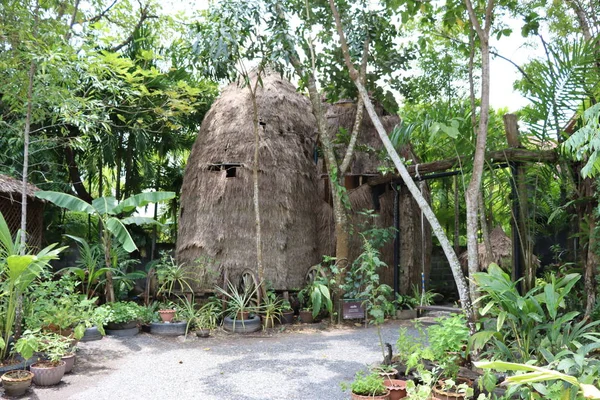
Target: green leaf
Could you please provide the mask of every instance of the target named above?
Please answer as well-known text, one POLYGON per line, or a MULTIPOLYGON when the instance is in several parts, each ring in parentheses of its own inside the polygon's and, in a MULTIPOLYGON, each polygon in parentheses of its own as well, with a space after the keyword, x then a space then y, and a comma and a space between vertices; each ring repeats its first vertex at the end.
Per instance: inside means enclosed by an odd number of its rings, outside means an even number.
POLYGON ((115 209, 115 213, 129 212, 134 210, 139 207, 143 207, 151 203, 157 203, 166 201, 170 200, 174 198, 176 194, 173 192, 144 192, 130 197, 122 201, 115 209))
POLYGON ((107 197, 101 197, 93 200, 92 205, 96 210, 98 214, 103 215, 114 215, 118 213, 115 209, 117 206, 117 199, 111 196, 107 197))
POLYGON ((71 211, 75 211, 84 212, 90 214, 97 213, 93 206, 86 202, 74 196, 65 193, 50 191, 39 191, 35 193, 38 198, 49 201, 57 206, 65 208, 71 211))
POLYGON ((133 224, 141 226, 142 225, 154 224, 160 226, 164 225, 160 223, 154 219, 149 217, 139 217, 135 216, 137 217, 129 217, 121 219, 121 222, 126 225, 130 225, 133 224))
POLYGON ((121 245, 122 245, 124 250, 130 253, 137 250, 137 246, 136 246, 127 229, 123 223, 118 219, 114 217, 110 217, 106 222, 106 227, 114 236, 121 245))

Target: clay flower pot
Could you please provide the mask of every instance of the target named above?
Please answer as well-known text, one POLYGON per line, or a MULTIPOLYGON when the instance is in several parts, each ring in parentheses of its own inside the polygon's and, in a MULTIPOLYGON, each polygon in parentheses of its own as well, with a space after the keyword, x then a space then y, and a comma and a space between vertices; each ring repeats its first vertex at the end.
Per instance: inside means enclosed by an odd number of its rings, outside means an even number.
POLYGON ((65 361, 65 373, 70 373, 74 365, 76 357, 76 353, 71 353, 66 355, 61 358, 62 361, 65 361))
POLYGON ((314 322, 311 310, 300 310, 299 313, 299 320, 303 323, 312 323, 314 322))
POLYGON ((4 373, 1 377, 2 385, 7 396, 15 397, 23 395, 27 390, 30 386, 34 375, 33 373, 25 370, 14 370, 4 373))
POLYGON ((33 381, 34 384, 40 386, 49 386, 58 384, 62 379, 64 375, 65 371, 65 367, 66 363, 64 361, 60 361, 56 364, 49 362, 40 362, 33 364, 30 368, 31 372, 34 374, 33 381))
POLYGON ((394 379, 385 379, 384 384, 390 393, 389 398, 391 400, 397 400, 402 399, 406 397, 406 381, 402 380, 394 379))
POLYGON ((159 310, 158 312, 160 316, 162 321, 166 323, 170 323, 173 319, 175 316, 176 310, 172 309, 166 309, 164 310, 159 310))
POLYGON ((366 396, 360 395, 353 393, 351 393, 351 400, 388 400, 390 399, 389 394, 390 396, 389 390, 386 394, 378 396, 366 396))

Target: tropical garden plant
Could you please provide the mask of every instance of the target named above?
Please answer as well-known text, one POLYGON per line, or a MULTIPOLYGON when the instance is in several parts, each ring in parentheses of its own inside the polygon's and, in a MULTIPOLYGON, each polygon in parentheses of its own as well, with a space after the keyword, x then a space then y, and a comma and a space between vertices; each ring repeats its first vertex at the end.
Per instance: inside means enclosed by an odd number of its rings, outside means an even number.
POLYGON ((120 218, 120 214, 131 214, 139 207, 143 207, 149 204, 167 201, 175 197, 175 192, 149 192, 137 194, 127 198, 119 203, 116 198, 111 196, 98 198, 89 203, 69 194, 49 191, 38 191, 35 196, 72 211, 78 211, 97 216, 102 223, 101 238, 104 252, 105 274, 106 278, 105 293, 106 301, 111 302, 115 301, 115 296, 112 270, 116 267, 115 260, 112 255, 113 241, 122 247, 128 254, 138 249, 125 225, 133 224, 140 225, 157 223, 154 219, 146 217, 131 216, 120 218))

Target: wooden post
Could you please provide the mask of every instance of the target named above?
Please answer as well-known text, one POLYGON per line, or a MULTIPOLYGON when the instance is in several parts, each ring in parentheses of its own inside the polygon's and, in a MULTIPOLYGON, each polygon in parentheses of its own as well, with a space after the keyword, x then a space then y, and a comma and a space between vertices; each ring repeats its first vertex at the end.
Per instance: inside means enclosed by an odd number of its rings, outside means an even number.
MULTIPOLYGON (((523 291, 529 290, 533 285, 535 278, 535 266, 533 262, 533 244, 527 228, 528 213, 526 177, 526 173, 525 169, 520 162, 514 161, 510 163, 514 182, 513 183, 513 253, 514 279, 518 279, 523 276, 525 277, 522 287, 523 291)), ((513 114, 505 114, 503 117, 506 136, 509 147, 516 148, 521 147, 517 116, 513 114)))

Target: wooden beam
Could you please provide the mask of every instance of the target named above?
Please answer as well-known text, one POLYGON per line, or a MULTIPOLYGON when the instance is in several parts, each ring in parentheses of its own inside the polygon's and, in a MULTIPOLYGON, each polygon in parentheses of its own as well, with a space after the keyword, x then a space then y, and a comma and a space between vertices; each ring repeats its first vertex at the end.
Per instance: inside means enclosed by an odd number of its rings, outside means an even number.
MULTIPOLYGON (((488 152, 486 155, 486 163, 526 162, 532 162, 555 163, 558 161, 558 154, 556 149, 538 151, 534 151, 520 148, 508 148, 503 150, 488 152)), ((440 172, 459 167, 464 164, 466 160, 470 159, 473 155, 463 156, 428 163, 418 164, 418 171, 420 175, 437 172, 440 172)), ((375 186, 391 182, 401 178, 395 174, 389 174, 387 175, 375 177, 368 180, 369 186, 375 186)), ((411 165, 406 167, 410 175, 416 177, 416 165, 411 165)))

